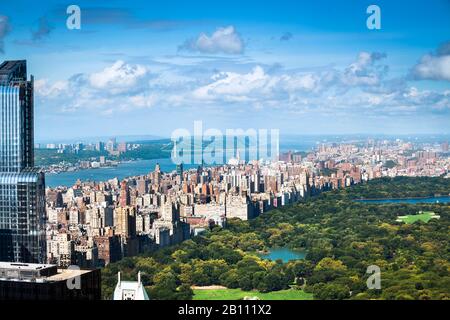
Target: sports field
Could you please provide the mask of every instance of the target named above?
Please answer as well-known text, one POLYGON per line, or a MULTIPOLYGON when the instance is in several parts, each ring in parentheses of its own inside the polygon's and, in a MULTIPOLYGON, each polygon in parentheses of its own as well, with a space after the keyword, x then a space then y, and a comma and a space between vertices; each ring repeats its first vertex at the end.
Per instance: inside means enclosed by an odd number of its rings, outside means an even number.
POLYGON ((210 290, 194 289, 194 300, 237 300, 242 299, 247 296, 248 297, 257 297, 262 300, 313 300, 312 294, 307 293, 301 290, 291 289, 277 291, 266 293, 261 293, 257 291, 244 291, 240 289, 214 289, 210 290))
POLYGON ((421 221, 427 223, 432 219, 435 218, 439 219, 441 217, 430 211, 426 211, 424 212, 419 212, 418 214, 412 215, 400 216, 397 221, 402 222, 409 224, 416 223, 414 222, 421 221))

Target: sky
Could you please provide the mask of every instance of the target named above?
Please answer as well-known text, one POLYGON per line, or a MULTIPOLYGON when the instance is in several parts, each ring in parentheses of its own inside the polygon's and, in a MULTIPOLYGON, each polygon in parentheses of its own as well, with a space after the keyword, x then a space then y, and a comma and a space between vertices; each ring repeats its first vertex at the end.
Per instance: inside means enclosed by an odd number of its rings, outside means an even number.
POLYGON ((174 130, 184 128, 193 131, 194 121, 203 121, 203 128, 232 129, 279 129, 281 134, 399 134, 450 133, 450 0, 406 1, 357 0, 273 1, 234 0, 222 1, 32 1, 0 1, 0 60, 26 59, 29 73, 35 77, 35 141, 117 135, 153 135, 169 137, 174 130), (368 29, 366 22, 370 15, 365 11, 373 3, 380 8, 381 29, 368 29), (69 29, 66 24, 68 18, 67 7, 74 4, 81 9, 80 29, 69 29))

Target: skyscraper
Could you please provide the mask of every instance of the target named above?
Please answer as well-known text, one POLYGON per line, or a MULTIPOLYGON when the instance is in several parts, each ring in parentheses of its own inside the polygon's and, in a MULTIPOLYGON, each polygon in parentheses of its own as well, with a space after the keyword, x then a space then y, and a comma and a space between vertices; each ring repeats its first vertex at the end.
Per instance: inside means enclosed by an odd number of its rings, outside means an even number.
POLYGON ((183 179, 183 174, 184 172, 183 167, 183 163, 178 164, 176 165, 176 169, 177 175, 181 176, 180 177, 180 180, 182 183, 183 179))
POLYGON ((18 61, 5 61, 0 66, 0 261, 39 263, 44 263, 46 254, 45 221, 45 183, 44 174, 34 167, 33 110, 33 76, 28 82, 25 59, 18 61))

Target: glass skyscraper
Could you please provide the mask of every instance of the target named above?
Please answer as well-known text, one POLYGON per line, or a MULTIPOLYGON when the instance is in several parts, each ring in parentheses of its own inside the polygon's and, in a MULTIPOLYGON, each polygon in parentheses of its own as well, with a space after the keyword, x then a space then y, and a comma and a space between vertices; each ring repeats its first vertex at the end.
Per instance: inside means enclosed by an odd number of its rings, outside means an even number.
POLYGON ((26 61, 5 61, 0 66, 0 261, 39 263, 46 263, 46 249, 45 226, 46 219, 45 206, 45 183, 44 174, 34 167, 33 110, 33 77, 27 81, 26 61))

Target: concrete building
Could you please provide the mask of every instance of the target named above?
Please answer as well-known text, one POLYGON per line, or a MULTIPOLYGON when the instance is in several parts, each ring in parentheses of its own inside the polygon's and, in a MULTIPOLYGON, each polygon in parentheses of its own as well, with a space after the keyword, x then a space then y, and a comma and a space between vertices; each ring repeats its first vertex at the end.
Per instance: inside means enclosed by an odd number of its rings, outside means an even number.
POLYGON ((118 274, 118 281, 116 285, 113 297, 113 300, 149 300, 149 297, 141 281, 140 272, 138 272, 138 277, 137 281, 122 281, 120 271, 118 274))

